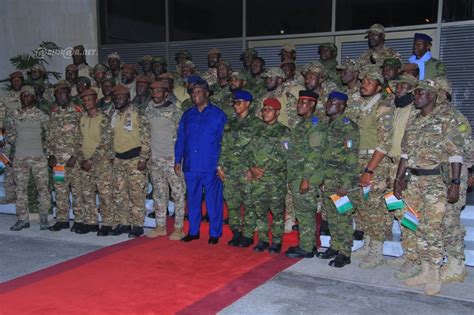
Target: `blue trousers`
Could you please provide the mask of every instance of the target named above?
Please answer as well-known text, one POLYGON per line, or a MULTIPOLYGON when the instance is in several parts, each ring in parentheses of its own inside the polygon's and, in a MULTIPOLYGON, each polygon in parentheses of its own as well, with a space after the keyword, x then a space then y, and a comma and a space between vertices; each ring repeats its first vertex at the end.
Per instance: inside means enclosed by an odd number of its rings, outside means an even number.
POLYGON ((189 230, 188 234, 195 235, 199 234, 200 229, 201 217, 202 194, 204 188, 207 211, 209 216, 210 228, 209 233, 211 237, 222 237, 223 219, 223 185, 221 181, 218 177, 215 171, 202 173, 200 172, 184 172, 187 190, 188 215, 189 221, 189 230))

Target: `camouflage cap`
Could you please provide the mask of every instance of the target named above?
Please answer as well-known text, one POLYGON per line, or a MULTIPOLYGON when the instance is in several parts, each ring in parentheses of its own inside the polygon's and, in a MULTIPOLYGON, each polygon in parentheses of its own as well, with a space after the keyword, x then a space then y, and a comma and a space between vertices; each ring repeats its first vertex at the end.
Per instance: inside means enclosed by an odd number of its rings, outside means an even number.
POLYGON ((296 65, 294 61, 290 59, 286 59, 280 64, 280 68, 281 67, 286 64, 293 64, 296 68, 296 65))
POLYGON ((364 78, 368 77, 369 79, 376 80, 380 82, 380 84, 383 84, 384 80, 383 76, 382 75, 380 67, 376 65, 367 65, 360 71, 359 75, 359 79, 363 80, 364 78))
POLYGON ((109 72, 109 69, 106 65, 102 64, 98 64, 94 66, 93 71, 94 72, 100 71, 103 72, 109 72))
POLYGON ((70 65, 66 66, 65 70, 68 71, 78 71, 78 69, 77 65, 73 64, 68 64, 70 65))
MULTIPOLYGON (((281 51, 282 51, 290 52, 295 51, 296 53, 296 48, 294 44, 290 43, 284 43, 282 46, 281 51)), ((281 52, 280 53, 279 55, 281 55, 281 52)))
POLYGON ((191 60, 192 62, 192 57, 191 53, 190 53, 186 50, 181 50, 175 53, 175 60, 177 60, 181 58, 186 58, 184 59, 191 60))
POLYGON ((114 52, 110 53, 107 57, 108 61, 110 59, 116 59, 121 60, 121 59, 120 55, 116 52, 114 52))
POLYGON ((152 62, 153 58, 151 55, 145 55, 141 57, 138 61, 139 64, 141 64, 145 62, 152 62))
POLYGON ((241 71, 233 71, 230 76, 229 79, 229 80, 233 78, 241 80, 245 80, 247 79, 245 74, 241 71))
POLYGON ((143 75, 138 75, 136 78, 136 83, 141 82, 148 83, 149 85, 152 81, 150 77, 143 75))
POLYGON ((19 78, 24 79, 23 73, 20 71, 16 71, 11 73, 10 72, 9 78, 11 79, 15 78, 19 78))
POLYGON ((81 99, 82 98, 86 96, 97 96, 97 91, 96 93, 95 89, 89 88, 84 91, 79 95, 81 99))
POLYGON ((163 73, 159 75, 158 74, 157 80, 160 80, 169 79, 174 81, 174 77, 171 73, 167 72, 163 73))
POLYGON ((128 69, 132 71, 136 74, 137 74, 137 70, 135 66, 131 64, 122 64, 121 67, 122 70, 128 69))
POLYGON ((443 77, 436 77, 434 80, 437 84, 440 90, 451 95, 452 95, 452 87, 450 82, 447 78, 443 77))
POLYGON ((240 58, 241 62, 243 60, 244 56, 249 55, 255 57, 259 56, 258 55, 258 53, 255 48, 248 48, 246 49, 241 53, 240 58))
POLYGON ((20 94, 25 94, 23 93, 28 94, 35 95, 35 92, 33 87, 29 85, 25 85, 21 87, 20 94))
POLYGON ((327 72, 322 64, 318 62, 314 62, 304 66, 301 72, 302 75, 304 76, 309 72, 313 73, 318 74, 322 77, 320 78, 324 78, 327 76, 327 72))
POLYGON ((323 43, 319 45, 319 47, 318 51, 319 51, 323 48, 325 48, 329 49, 335 53, 337 54, 338 50, 337 46, 333 43, 329 42, 325 43, 323 43))
POLYGON ((183 63, 178 65, 178 67, 180 70, 184 67, 189 67, 193 69, 195 69, 196 66, 195 65, 191 60, 187 60, 183 63))
POLYGON ((168 86, 166 82, 163 81, 165 80, 161 80, 159 81, 155 81, 151 83, 149 88, 151 89, 155 89, 159 88, 166 89, 168 88, 168 86))
POLYGON ((429 79, 424 79, 426 80, 422 80, 418 81, 418 83, 415 89, 416 90, 420 89, 421 90, 425 90, 433 92, 437 92, 441 89, 440 88, 437 82, 433 80, 429 79))
POLYGON ((91 81, 90 78, 83 76, 79 76, 77 79, 77 84, 81 83, 85 83, 90 86, 91 85, 91 81))
POLYGON ((39 64, 41 63, 38 63, 34 64, 31 68, 31 70, 38 70, 44 73, 46 72, 46 70, 44 66, 45 65, 39 64))
POLYGON ((386 58, 383 63, 382 68, 384 67, 401 68, 402 66, 402 61, 398 58, 386 58))
POLYGON ((112 93, 114 94, 112 95, 117 95, 130 94, 130 92, 129 88, 123 85, 123 84, 119 84, 115 86, 112 93))
POLYGON ((409 74, 401 74, 397 80, 393 80, 389 81, 389 85, 392 91, 396 91, 396 85, 399 83, 406 83, 408 84, 413 88, 409 89, 408 93, 412 92, 417 85, 418 81, 415 77, 409 74))
POLYGON ((232 69, 232 66, 230 62, 223 60, 219 61, 216 65, 216 68, 220 66, 220 65, 224 65, 225 66, 229 69, 232 69))
POLYGON ((262 78, 268 78, 279 77, 284 78, 284 74, 281 68, 277 67, 271 67, 273 68, 266 69, 261 75, 262 78))
POLYGON ((71 89, 71 86, 69 82, 65 80, 59 80, 54 87, 54 91, 57 91, 63 89, 71 89))
POLYGON ((219 48, 212 48, 208 51, 208 55, 215 54, 221 54, 221 52, 219 48))
POLYGON ((383 25, 379 24, 374 24, 370 26, 370 27, 366 32, 366 33, 373 32, 381 34, 383 34, 385 33, 385 29, 383 25))
POLYGON ((152 63, 162 64, 163 65, 167 65, 167 61, 165 57, 161 56, 156 56, 152 58, 152 63))
POLYGON ((342 64, 337 65, 336 68, 338 70, 350 69, 355 71, 359 71, 360 70, 360 66, 357 61, 357 60, 349 58, 345 58, 341 63, 342 64))

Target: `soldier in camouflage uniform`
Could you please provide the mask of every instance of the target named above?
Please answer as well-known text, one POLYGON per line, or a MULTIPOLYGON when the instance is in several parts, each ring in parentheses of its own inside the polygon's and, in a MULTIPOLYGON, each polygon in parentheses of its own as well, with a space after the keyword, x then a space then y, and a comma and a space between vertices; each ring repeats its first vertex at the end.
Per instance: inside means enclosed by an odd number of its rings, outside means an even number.
POLYGON ((319 62, 323 65, 327 73, 327 80, 333 82, 340 88, 342 84, 341 82, 341 78, 338 73, 338 67, 337 57, 338 51, 337 46, 333 43, 323 43, 319 45, 318 52, 320 56, 319 62))
POLYGON ((364 52, 357 60, 357 63, 362 67, 368 65, 375 64, 380 67, 383 63, 386 58, 399 58, 399 54, 391 48, 385 46, 385 30, 383 25, 379 24, 373 24, 366 33, 367 33, 366 38, 368 39, 368 43, 369 49, 364 52))
POLYGON ((211 48, 208 52, 207 58, 208 64, 208 68, 206 72, 202 74, 203 79, 207 81, 210 86, 214 85, 218 83, 217 68, 218 65, 221 60, 221 54, 220 49, 216 48, 211 48))
POLYGON ((115 84, 117 84, 121 83, 121 59, 120 55, 116 52, 111 52, 107 57, 107 63, 113 80, 114 80, 115 84))
MULTIPOLYGON (((174 79, 174 86, 173 93, 182 105, 186 100, 190 99, 190 95, 188 92, 190 82, 188 79, 191 77, 197 77, 195 64, 191 61, 188 60, 183 63, 177 66, 179 77, 174 79)), ((183 112, 186 110, 182 107, 183 112)))
POLYGON ((462 133, 468 132, 458 121, 452 109, 448 104, 438 103, 439 84, 432 80, 424 80, 419 82, 415 91, 415 107, 421 111, 408 122, 407 127, 402 143, 402 152, 396 178, 394 182, 394 193, 397 198, 403 198, 410 207, 417 213, 419 224, 416 230, 415 235, 417 242, 417 249, 421 262, 421 273, 404 281, 405 285, 412 286, 425 285, 425 294, 432 295, 439 293, 441 288, 440 269, 444 257, 443 222, 446 212, 446 203, 456 203, 459 199, 461 167, 463 162, 465 138, 462 133), (405 172, 411 174, 408 185, 405 184, 405 172), (451 168, 451 176, 445 176, 445 170, 451 168), (402 197, 402 189, 407 190, 402 197))
POLYGON ((390 102, 394 99, 395 95, 395 91, 390 87, 390 81, 397 80, 400 74, 402 63, 400 59, 396 58, 388 58, 385 59, 381 68, 382 75, 384 79, 382 94, 382 97, 390 102))
POLYGON ((211 86, 211 90, 215 93, 210 98, 211 102, 223 110, 226 114, 229 119, 234 113, 232 102, 232 91, 230 90, 229 81, 232 70, 230 63, 224 61, 220 61, 217 66, 217 83, 211 86))
POLYGON ((277 98, 269 98, 263 101, 262 113, 263 125, 258 131, 245 150, 244 161, 249 168, 245 175, 250 182, 250 197, 246 207, 247 211, 255 211, 256 222, 251 220, 252 216, 245 216, 244 237, 252 239, 257 227, 259 243, 253 249, 257 252, 262 252, 268 249, 270 253, 280 253, 282 244, 284 229, 284 219, 285 197, 287 190, 287 153, 290 130, 278 121, 281 105, 277 98), (269 245, 268 214, 269 210, 272 214, 272 224, 271 231, 273 244, 269 245))
POLYGON ((34 92, 35 90, 36 102, 36 107, 43 111, 45 114, 49 116, 51 112, 51 110, 53 103, 48 100, 44 97, 45 89, 46 91, 46 86, 44 83, 38 82, 33 84, 34 92))
POLYGON ((115 157, 113 165, 114 201, 113 207, 115 228, 111 232, 112 235, 119 235, 128 232, 129 237, 139 237, 144 233, 143 228, 145 212, 144 205, 144 201, 146 194, 146 186, 147 182, 146 169, 146 163, 150 155, 150 137, 148 120, 131 107, 130 100, 130 92, 126 86, 120 84, 115 87, 113 93, 113 99, 116 109, 116 111, 112 117, 113 141, 113 146, 115 153, 115 157))
POLYGON ((40 229, 44 230, 48 229, 48 213, 50 206, 50 196, 48 190, 48 168, 46 159, 44 153, 44 134, 49 117, 34 106, 35 98, 34 89, 30 86, 23 86, 20 93, 21 107, 13 112, 8 118, 6 125, 7 138, 11 145, 15 147, 15 153, 13 158, 13 162, 16 185, 16 193, 18 197, 16 201, 16 206, 17 222, 9 229, 13 231, 17 231, 30 226, 29 221, 28 200, 27 188, 29 181, 31 175, 38 191, 40 206, 40 229))
POLYGON ((432 38, 426 34, 420 33, 415 33, 414 37, 413 50, 413 55, 409 58, 409 62, 418 65, 419 71, 419 80, 430 79, 434 79, 438 77, 446 78, 447 74, 445 65, 439 60, 435 58, 433 58, 430 50, 432 45, 432 38))
POLYGON ((363 99, 360 93, 360 82, 359 78, 360 68, 356 61, 356 60, 348 58, 344 60, 341 64, 336 67, 340 72, 341 81, 342 85, 341 91, 348 95, 347 107, 345 111, 346 116, 355 121, 357 118, 358 108, 363 101, 363 99))
MULTIPOLYGON (((353 190, 357 186, 358 174, 359 129, 356 124, 344 115, 348 95, 333 90, 328 96, 326 104, 326 115, 330 118, 324 125, 320 142, 321 148, 320 152, 314 151, 321 156, 315 169, 321 170, 321 176, 312 180, 320 183, 323 196, 323 207, 327 215, 331 237, 330 247, 324 253, 317 253, 317 257, 323 259, 335 258, 328 263, 331 267, 341 268, 350 263, 353 230, 352 221, 352 210, 340 213, 329 196, 336 194, 340 197, 347 196, 352 200, 359 193, 359 189, 353 190)), ((313 174, 316 178, 319 174, 313 174)))
POLYGON ((75 232, 79 234, 85 234, 91 232, 97 232, 97 236, 106 236, 111 232, 113 219, 111 210, 112 194, 112 161, 114 154, 112 147, 112 131, 109 117, 96 108, 97 92, 93 89, 88 89, 80 94, 82 99, 86 113, 80 118, 80 128, 81 136, 77 159, 81 167, 80 177, 81 183, 81 190, 79 194, 82 199, 83 207, 76 213, 78 225, 75 232), (99 229, 97 218, 96 191, 99 198, 99 205, 102 222, 102 227, 99 229))
POLYGON ((144 113, 148 105, 151 100, 151 96, 150 85, 153 81, 147 76, 143 76, 141 75, 136 77, 136 96, 132 100, 132 107, 136 109, 140 114, 144 113))
POLYGON ((87 77, 81 76, 82 77, 78 77, 77 80, 76 87, 77 95, 72 98, 72 100, 75 104, 83 106, 82 105, 82 100, 80 96, 84 91, 91 88, 92 84, 91 80, 87 77))
POLYGON ((104 96, 100 99, 98 100, 97 104, 97 108, 103 113, 110 118, 111 118, 113 113, 115 112, 115 107, 113 102, 112 97, 113 90, 115 86, 115 82, 112 78, 107 78, 102 81, 101 90, 104 96))
POLYGON ((154 80, 158 80, 160 75, 166 73, 170 75, 170 79, 174 79, 174 78, 172 74, 167 72, 167 61, 165 57, 159 56, 154 56, 152 60, 152 66, 154 77, 153 81, 154 80))
POLYGON ((136 92, 136 84, 137 70, 135 66, 130 64, 122 64, 121 69, 121 84, 122 84, 129 89, 131 98, 132 101, 134 99, 137 93, 136 92))
POLYGON ((152 98, 145 112, 145 115, 149 122, 151 149, 151 156, 148 166, 152 178, 155 207, 156 228, 146 235, 151 238, 167 235, 166 222, 166 217, 171 187, 171 193, 174 203, 175 212, 174 230, 169 238, 176 241, 184 237, 183 226, 186 187, 183 178, 176 175, 174 171, 174 146, 177 136, 177 129, 182 113, 175 103, 171 102, 168 98, 168 92, 166 83, 162 81, 152 83, 150 87, 152 98))
POLYGON ((252 61, 250 70, 251 74, 251 78, 244 77, 244 80, 247 80, 246 87, 252 94, 255 99, 259 99, 266 91, 266 87, 265 80, 260 76, 265 70, 265 60, 260 57, 255 57, 252 61))
MULTIPOLYGON (((296 72, 296 66, 294 62, 294 61, 289 60, 285 60, 279 67, 283 70, 284 76, 283 84, 288 91, 293 95, 297 97, 300 91, 305 89, 304 85, 299 82, 302 80, 298 80, 295 78, 296 72)), ((299 73, 297 74, 301 77, 299 73)))
MULTIPOLYGON (((261 121, 254 115, 250 113, 250 108, 253 97, 248 91, 238 90, 233 93, 233 105, 235 113, 229 120, 224 129, 220 159, 219 161, 218 174, 224 184, 224 198, 228 207, 229 225, 233 233, 233 237, 228 244, 232 246, 239 246, 242 240, 244 247, 250 246, 253 242, 253 238, 242 239, 243 234, 243 218, 241 212, 242 207, 246 202, 249 192, 249 184, 245 179, 246 165, 243 161, 243 155, 246 149, 253 137, 261 127, 261 121)), ((255 213, 249 208, 244 210, 248 221, 255 221, 255 213)))
POLYGON ((102 99, 103 95, 101 87, 102 87, 102 82, 106 79, 111 77, 109 68, 106 65, 102 64, 98 64, 93 68, 92 77, 93 79, 92 86, 96 91, 98 95, 98 99, 102 99))
POLYGON ((88 64, 86 60, 86 56, 85 49, 83 45, 77 45, 73 47, 73 52, 72 56, 73 62, 78 68, 78 75, 87 77, 91 80, 91 71, 92 69, 88 64))
POLYGON ((155 80, 155 74, 154 74, 152 65, 153 57, 150 55, 145 55, 138 60, 138 64, 140 65, 141 69, 141 75, 148 77, 150 80, 150 84, 151 82, 151 81, 155 80))
POLYGON ((47 142, 46 151, 48 158, 48 164, 53 170, 55 179, 54 185, 56 201, 56 223, 48 228, 52 231, 60 231, 58 230, 69 228, 69 193, 72 192, 73 197, 74 209, 78 211, 81 207, 81 199, 77 197, 77 190, 80 189, 80 167, 77 161, 77 149, 79 145, 80 137, 79 126, 82 113, 82 108, 71 101, 70 86, 67 81, 59 81, 55 88, 55 97, 57 105, 53 106, 48 126, 46 136, 47 142), (59 172, 63 172, 63 176, 58 176, 59 172))
POLYGON ((76 84, 77 84, 79 75, 78 74, 78 69, 76 65, 72 64, 69 65, 65 67, 65 80, 67 81, 71 88, 71 92, 70 93, 72 97, 77 97, 78 93, 77 91, 76 84))
POLYGON ((319 184, 310 183, 310 178, 320 171, 312 168, 317 164, 317 160, 321 157, 316 154, 320 149, 320 142, 321 136, 320 131, 322 124, 320 118, 314 114, 317 101, 318 95, 311 91, 303 90, 299 92, 299 98, 297 106, 298 114, 301 118, 291 131, 288 154, 288 178, 289 188, 294 200, 295 212, 299 227, 299 245, 295 247, 291 247, 285 252, 286 256, 293 258, 310 258, 314 257, 313 248, 315 247, 316 217, 318 200, 319 184), (308 155, 314 151, 314 160, 309 161, 308 155))
POLYGON ((251 73, 251 65, 254 58, 258 57, 258 53, 255 48, 247 48, 241 53, 240 57, 240 61, 242 61, 242 65, 243 67, 241 71, 243 72, 246 77, 246 80, 249 81, 252 76, 251 73))

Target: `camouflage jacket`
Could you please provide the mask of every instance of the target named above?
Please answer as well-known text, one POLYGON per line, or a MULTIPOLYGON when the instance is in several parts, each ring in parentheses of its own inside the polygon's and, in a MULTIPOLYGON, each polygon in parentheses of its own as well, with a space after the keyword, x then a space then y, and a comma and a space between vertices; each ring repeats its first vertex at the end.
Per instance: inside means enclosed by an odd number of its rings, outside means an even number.
POLYGON ((338 64, 336 59, 331 59, 325 61, 321 60, 319 61, 324 67, 328 75, 326 80, 332 82, 336 84, 338 88, 342 86, 341 80, 340 76, 336 67, 338 64))
POLYGON ((246 84, 244 88, 252 93, 254 99, 257 99, 263 96, 266 92, 266 84, 264 79, 262 78, 254 78, 252 77, 246 81, 246 84))
POLYGON ((97 103, 97 108, 104 113, 110 118, 111 118, 115 110, 115 106, 112 100, 108 102, 103 98, 101 98, 97 103))
POLYGON ((255 103, 257 104, 256 113, 259 117, 261 113, 259 111, 263 106, 263 101, 268 98, 274 98, 278 99, 281 104, 280 116, 279 117, 279 122, 287 127, 292 128, 298 119, 297 111, 296 106, 298 99, 291 93, 282 85, 274 90, 266 93, 255 103))
POLYGON ((434 79, 438 77, 446 77, 447 75, 446 67, 445 67, 444 63, 437 59, 433 58, 430 58, 425 64, 424 77, 425 81, 427 79, 434 79))
POLYGON ((36 103, 36 107, 44 112, 45 114, 49 115, 51 114, 51 110, 53 105, 51 102, 44 98, 41 99, 41 100, 36 103))
POLYGON ((20 91, 17 91, 10 90, 6 91, 0 95, 0 103, 2 103, 6 106, 7 110, 7 112, 12 112, 17 109, 21 106, 20 99, 20 91))
MULTIPOLYGON (((25 110, 20 108, 11 113, 7 115, 5 125, 5 129, 7 141, 14 147, 17 141, 19 122, 26 122, 26 123, 34 121, 40 122, 42 133, 43 133, 41 138, 44 139, 45 133, 47 129, 49 118, 48 116, 36 107, 31 107, 33 108, 25 110)), ((43 140, 43 148, 45 148, 45 144, 43 140)))
POLYGON ((235 176, 243 175, 248 168, 243 156, 247 147, 262 126, 262 122, 255 116, 251 114, 242 119, 235 117, 230 118, 224 128, 221 153, 220 155, 219 164, 223 169, 226 175, 235 176))
POLYGON ((173 127, 170 131, 172 133, 172 137, 169 141, 175 142, 177 137, 177 128, 183 112, 178 108, 176 104, 169 100, 167 100, 162 104, 155 104, 152 99, 148 105, 144 113, 144 115, 147 119, 150 124, 150 132, 152 136, 155 136, 153 131, 155 126, 153 126, 155 119, 163 119, 168 120, 173 127))
POLYGON ((399 58, 400 55, 396 51, 391 48, 384 46, 382 50, 378 52, 377 53, 370 49, 367 50, 358 58, 357 63, 362 67, 366 65, 375 64, 381 66, 383 65, 385 59, 390 58, 399 58))
POLYGON ((144 99, 143 100, 143 101, 140 100, 138 94, 132 101, 132 106, 137 109, 140 114, 143 114, 151 100, 151 93, 148 93, 144 99))
POLYGON ((210 101, 218 107, 222 109, 226 115, 229 120, 233 115, 234 114, 232 93, 226 85, 225 88, 222 88, 212 96, 210 97, 210 101))
MULTIPOLYGON (((112 145, 112 141, 113 136, 110 119, 105 113, 99 112, 100 117, 101 115, 100 134, 100 138, 99 143, 95 150, 93 154, 89 159, 94 162, 99 162, 105 160, 110 160, 114 158, 115 154, 112 145)), ((79 162, 85 160, 82 148, 84 138, 86 134, 86 130, 89 126, 88 121, 90 120, 90 116, 85 112, 80 119, 80 124, 81 138, 79 142, 79 146, 77 149, 77 158, 79 162)))

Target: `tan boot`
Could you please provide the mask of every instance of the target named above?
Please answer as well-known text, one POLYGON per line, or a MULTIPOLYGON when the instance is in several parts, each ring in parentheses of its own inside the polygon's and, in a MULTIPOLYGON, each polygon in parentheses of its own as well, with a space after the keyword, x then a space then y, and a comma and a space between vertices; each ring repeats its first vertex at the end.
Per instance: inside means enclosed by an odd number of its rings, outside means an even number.
POLYGON ((365 269, 371 269, 383 264, 383 242, 379 241, 372 240, 370 244, 370 248, 368 254, 359 265, 360 268, 365 269))
POLYGON ((148 238, 155 238, 161 236, 165 236, 167 235, 167 231, 165 226, 157 226, 156 228, 149 232, 146 236, 148 238))
POLYGON ((407 259, 401 266, 399 270, 395 272, 394 276, 398 279, 403 280, 414 277, 414 276, 418 275, 421 271, 421 267, 420 263, 409 259, 407 259))
POLYGON ((450 257, 449 256, 448 263, 442 266, 441 268, 440 275, 442 282, 464 282, 465 277, 467 276, 467 272, 465 266, 464 261, 456 258, 450 257))
POLYGON ((182 228, 175 228, 173 232, 169 237, 170 240, 175 241, 181 240, 185 235, 185 234, 182 230, 182 228))
POLYGON ((439 293, 441 289, 441 285, 442 285, 440 277, 440 266, 436 265, 431 265, 429 270, 428 281, 424 289, 425 294, 430 295, 434 295, 439 293))
POLYGON ((393 257, 385 258, 384 257, 384 262, 385 264, 390 266, 401 267, 405 263, 406 259, 404 255, 401 255, 403 256, 392 258, 393 257))
POLYGON ((364 258, 368 255, 370 248, 370 244, 371 240, 369 235, 364 235, 363 246, 352 253, 351 256, 355 258, 364 258))
POLYGON ((429 280, 430 263, 428 262, 422 262, 421 265, 421 271, 418 275, 408 278, 403 283, 407 286, 417 286, 425 284, 427 284, 429 280))

